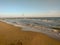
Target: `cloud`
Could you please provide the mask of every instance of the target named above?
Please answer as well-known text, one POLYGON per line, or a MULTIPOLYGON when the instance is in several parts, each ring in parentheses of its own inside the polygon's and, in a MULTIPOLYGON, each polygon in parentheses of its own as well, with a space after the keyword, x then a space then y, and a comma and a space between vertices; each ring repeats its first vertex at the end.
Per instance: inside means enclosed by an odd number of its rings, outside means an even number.
MULTIPOLYGON (((46 12, 42 12, 42 13, 35 13, 35 14, 32 14, 30 15, 32 17, 34 16, 34 17, 60 17, 60 11, 57 10, 50 10, 46 12)), ((29 16, 29 15, 28 16, 29 16)))
POLYGON ((60 17, 60 11, 56 10, 48 10, 50 11, 39 13, 24 13, 24 15, 20 13, 0 13, 0 17, 60 17))
POLYGON ((48 16, 59 17, 60 17, 60 11, 56 10, 51 10, 47 12, 46 15, 48 16))

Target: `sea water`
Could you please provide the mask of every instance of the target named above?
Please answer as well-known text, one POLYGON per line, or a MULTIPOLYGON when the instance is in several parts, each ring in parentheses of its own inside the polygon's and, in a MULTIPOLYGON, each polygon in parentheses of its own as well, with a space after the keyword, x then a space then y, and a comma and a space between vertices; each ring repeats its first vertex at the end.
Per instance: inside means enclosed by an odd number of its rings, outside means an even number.
POLYGON ((44 26, 49 28, 53 26, 59 26, 60 28, 60 17, 43 17, 37 18, 39 17, 35 18, 20 18, 8 19, 4 19, 8 22, 15 23, 26 24, 24 25, 29 24, 40 26, 44 26))

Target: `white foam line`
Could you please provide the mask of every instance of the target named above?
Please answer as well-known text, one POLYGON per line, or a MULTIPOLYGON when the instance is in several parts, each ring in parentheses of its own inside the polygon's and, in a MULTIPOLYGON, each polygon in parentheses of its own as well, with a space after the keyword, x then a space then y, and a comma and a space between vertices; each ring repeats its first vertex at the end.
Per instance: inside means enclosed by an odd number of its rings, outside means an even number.
POLYGON ((10 24, 17 27, 25 27, 20 24, 16 24, 9 22, 2 20, 0 20, 0 21, 4 22, 8 24, 10 24))

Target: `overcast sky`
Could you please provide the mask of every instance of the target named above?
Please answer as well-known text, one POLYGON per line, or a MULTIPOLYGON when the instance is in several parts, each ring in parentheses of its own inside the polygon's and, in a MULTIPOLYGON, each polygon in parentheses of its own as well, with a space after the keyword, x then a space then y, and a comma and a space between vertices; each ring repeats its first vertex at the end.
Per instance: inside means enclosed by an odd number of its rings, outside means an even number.
POLYGON ((21 16, 19 17, 24 16, 27 17, 25 16, 30 17, 60 17, 60 0, 0 0, 0 17, 18 17, 21 16), (24 14, 24 15, 23 16, 23 14, 24 14))

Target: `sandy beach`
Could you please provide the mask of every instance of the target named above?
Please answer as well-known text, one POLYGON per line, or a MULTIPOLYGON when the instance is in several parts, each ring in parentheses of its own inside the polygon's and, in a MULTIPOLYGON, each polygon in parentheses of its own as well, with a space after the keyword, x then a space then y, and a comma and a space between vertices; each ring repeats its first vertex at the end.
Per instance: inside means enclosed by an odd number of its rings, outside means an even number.
POLYGON ((44 34, 36 32, 28 31, 29 32, 23 31, 22 32, 22 28, 13 26, 14 25, 10 25, 6 23, 0 21, 0 45, 60 45, 60 41, 50 37, 44 34))

